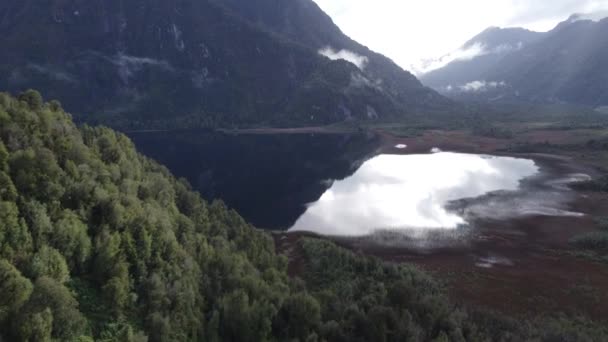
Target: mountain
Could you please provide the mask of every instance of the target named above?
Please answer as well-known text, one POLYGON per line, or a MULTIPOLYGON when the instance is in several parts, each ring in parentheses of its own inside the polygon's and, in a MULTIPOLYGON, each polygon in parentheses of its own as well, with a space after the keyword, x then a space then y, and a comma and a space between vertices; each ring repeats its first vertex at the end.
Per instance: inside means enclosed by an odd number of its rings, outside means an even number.
POLYGON ((340 51, 344 50, 365 58, 365 66, 363 76, 384 90, 393 102, 402 103, 411 108, 444 109, 447 102, 425 89, 420 87, 420 82, 410 73, 404 70, 388 58, 369 49, 346 36, 332 21, 313 1, 305 0, 288 1, 266 0, 249 1, 245 0, 227 0, 223 3, 246 18, 251 22, 262 26, 270 31, 279 33, 286 36, 290 39, 318 51, 327 50, 340 51))
POLYGON ((504 28, 492 27, 487 29, 464 44, 460 50, 468 58, 457 59, 442 68, 423 74, 421 78, 425 84, 436 89, 444 90, 449 86, 463 85, 478 80, 482 80, 486 72, 497 66, 503 58, 509 54, 522 49, 537 40, 541 38, 543 34, 519 28, 504 28))
POLYGON ((447 112, 453 103, 421 84, 416 78, 386 58, 349 39, 312 0, 283 1, 259 0, 242 1, 190 0, 146 0, 138 1, 102 0, 0 1, 0 43, 4 50, 0 57, 0 88, 14 92, 30 88, 39 89, 57 99, 80 120, 103 123, 122 128, 151 128, 271 125, 321 125, 351 119, 402 118, 409 113, 447 112))
POLYGON ((423 82, 454 98, 512 102, 555 103, 566 103, 597 107, 605 106, 608 101, 608 19, 588 20, 585 16, 574 15, 547 33, 536 33, 519 29, 489 29, 472 40, 493 51, 504 50, 496 47, 506 46, 510 47, 499 53, 482 54, 469 60, 456 61, 443 68, 422 76, 423 82), (517 46, 513 48, 516 40, 517 46))

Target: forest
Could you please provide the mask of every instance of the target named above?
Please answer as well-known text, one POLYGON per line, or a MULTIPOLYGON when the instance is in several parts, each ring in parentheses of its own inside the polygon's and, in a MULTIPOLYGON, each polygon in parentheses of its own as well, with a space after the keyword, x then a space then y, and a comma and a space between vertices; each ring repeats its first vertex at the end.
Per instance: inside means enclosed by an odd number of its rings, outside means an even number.
POLYGON ((220 201, 206 202, 183 179, 175 179, 166 168, 138 153, 127 136, 104 127, 76 126, 58 101, 45 102, 38 92, 30 90, 15 96, 0 92, 0 341, 458 341, 608 341, 608 328, 589 321, 557 314, 536 319, 519 319, 453 304, 440 281, 410 265, 389 263, 343 249, 328 241, 304 237, 296 244, 303 257, 303 267, 297 275, 288 276, 289 258, 276 252, 272 235, 254 228, 220 201))

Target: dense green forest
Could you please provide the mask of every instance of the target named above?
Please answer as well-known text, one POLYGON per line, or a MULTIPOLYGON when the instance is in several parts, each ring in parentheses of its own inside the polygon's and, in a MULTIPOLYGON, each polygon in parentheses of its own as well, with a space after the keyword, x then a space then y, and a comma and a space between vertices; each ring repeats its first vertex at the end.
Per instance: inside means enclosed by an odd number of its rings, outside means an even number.
POLYGON ((547 319, 527 323, 463 309, 450 304, 440 285, 429 276, 407 265, 390 264, 344 250, 327 241, 303 238, 295 248, 301 249, 304 266, 297 278, 287 276, 288 259, 275 253, 274 241, 268 234, 257 230, 220 202, 207 203, 183 180, 176 179, 163 167, 139 154, 126 136, 103 127, 76 127, 57 101, 45 103, 36 91, 27 91, 16 98, 0 93, 0 340, 19 341, 347 341, 519 341, 529 339, 548 341, 607 340, 606 328, 584 320, 547 319))

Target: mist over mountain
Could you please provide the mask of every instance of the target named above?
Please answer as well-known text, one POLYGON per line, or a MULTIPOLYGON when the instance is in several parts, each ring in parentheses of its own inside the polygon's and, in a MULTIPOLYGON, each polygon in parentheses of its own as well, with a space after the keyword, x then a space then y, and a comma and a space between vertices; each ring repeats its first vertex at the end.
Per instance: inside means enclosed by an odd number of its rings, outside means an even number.
POLYGON ((257 0, 203 1, 173 0, 122 1, 118 0, 19 2, 0 0, 0 42, 5 50, 0 56, 0 88, 14 92, 29 88, 39 89, 50 97, 59 99, 78 119, 126 128, 149 128, 272 125, 318 125, 354 119, 401 118, 409 113, 446 111, 453 103, 424 86, 413 76, 388 59, 349 39, 312 0, 282 1, 257 0))
POLYGON ((464 85, 470 82, 483 79, 485 73, 492 68, 496 67, 505 56, 515 51, 519 51, 529 44, 540 38, 543 34, 520 28, 506 28, 490 27, 464 44, 460 51, 460 55, 467 57, 457 58, 453 61, 442 68, 428 72, 422 76, 425 84, 438 89, 446 88, 451 85, 464 85))
POLYGON ((501 102, 564 103, 597 107, 605 106, 608 102, 608 19, 598 19, 602 16, 574 15, 547 33, 539 33, 517 28, 490 28, 466 43, 463 48, 481 47, 482 52, 470 59, 455 61, 442 68, 421 76, 424 83, 451 97, 462 99, 501 102))

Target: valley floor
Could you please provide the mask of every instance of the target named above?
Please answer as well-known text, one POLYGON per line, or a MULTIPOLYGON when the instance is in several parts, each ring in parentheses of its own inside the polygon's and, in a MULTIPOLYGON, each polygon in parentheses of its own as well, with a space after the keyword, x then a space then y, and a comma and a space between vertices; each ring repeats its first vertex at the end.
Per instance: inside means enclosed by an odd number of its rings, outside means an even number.
MULTIPOLYGON (((355 251, 390 261, 413 263, 444 281, 454 301, 467 306, 480 307, 511 315, 522 316, 561 312, 571 315, 580 315, 603 322, 608 316, 608 265, 605 259, 595 258, 573 246, 571 240, 574 236, 598 230, 596 219, 608 214, 608 193, 576 190, 576 199, 571 202, 569 210, 584 213, 584 217, 562 217, 532 216, 504 221, 487 220, 475 222, 474 234, 463 241, 437 248, 425 249, 384 245, 375 239, 335 239, 338 244, 355 251)), ((595 177, 602 175, 608 160, 606 149, 592 147, 591 141, 600 141, 607 136, 606 130, 538 130, 523 131, 508 140, 476 136, 464 131, 427 131, 415 137, 399 137, 380 130, 383 140, 382 153, 398 154, 425 153, 436 147, 446 151, 495 154, 538 158, 568 173, 585 173, 595 177), (408 145, 404 150, 396 145, 408 145)), ((309 234, 295 233, 276 233, 274 237, 278 249, 290 257, 290 273, 295 276, 303 268, 298 241, 309 234)))

